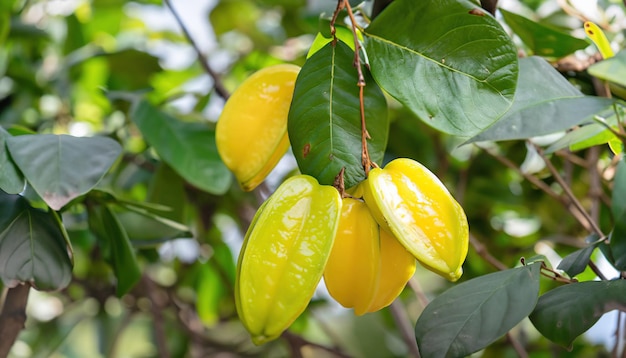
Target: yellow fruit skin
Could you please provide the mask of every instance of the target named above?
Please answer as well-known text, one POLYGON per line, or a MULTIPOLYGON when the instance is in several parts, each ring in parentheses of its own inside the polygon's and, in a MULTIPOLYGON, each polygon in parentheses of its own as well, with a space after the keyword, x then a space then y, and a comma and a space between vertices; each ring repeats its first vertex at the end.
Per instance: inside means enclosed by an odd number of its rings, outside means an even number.
POLYGON ((236 306, 240 319, 251 335, 254 344, 263 344, 280 336, 306 308, 323 274, 338 226, 342 203, 339 192, 333 187, 319 185, 316 179, 306 175, 297 175, 285 181, 260 208, 247 232, 238 262, 235 289, 236 306))
POLYGON ((381 265, 378 225, 371 215, 365 203, 359 200, 347 197, 343 200, 342 211, 339 226, 333 247, 325 269, 324 278, 325 284, 331 296, 345 308, 354 308, 355 314, 360 315, 366 313, 374 297, 378 284, 381 265))
POLYGON ((415 258, 391 235, 381 230, 363 201, 351 198, 343 199, 342 213, 334 245, 324 273, 325 283, 331 296, 345 308, 354 308, 355 315, 361 315, 379 310, 389 305, 402 291, 404 287, 415 271, 415 258))
POLYGON ((395 237, 384 230, 380 228, 380 245, 381 269, 379 273, 380 278, 376 293, 367 311, 370 312, 375 312, 391 304, 400 294, 416 270, 416 261, 412 254, 405 249, 402 245, 395 237))
POLYGON ((400 158, 389 163, 384 169, 376 168, 372 169, 364 187, 364 199, 378 223, 396 237, 400 242, 422 265, 452 281, 458 280, 462 274, 462 264, 467 256, 469 237, 469 229, 466 216, 462 208, 437 177, 422 165, 410 159, 400 158))
POLYGON ((287 64, 281 64, 259 70, 243 82, 227 101, 216 125, 216 142, 218 151, 224 163, 234 174, 243 190, 250 191, 259 185, 276 165, 288 149, 289 143, 287 132, 287 120, 295 83, 300 67, 287 64))

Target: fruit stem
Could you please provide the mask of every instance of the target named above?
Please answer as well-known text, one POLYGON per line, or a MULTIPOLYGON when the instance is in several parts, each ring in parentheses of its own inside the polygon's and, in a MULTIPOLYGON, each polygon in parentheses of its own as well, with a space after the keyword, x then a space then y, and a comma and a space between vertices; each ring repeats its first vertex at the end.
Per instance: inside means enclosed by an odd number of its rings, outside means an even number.
POLYGON ((353 64, 357 71, 357 85, 359 89, 360 117, 361 121, 361 161, 367 178, 370 169, 373 165, 370 158, 367 144, 367 140, 371 138, 367 130, 366 124, 364 98, 364 88, 366 84, 363 73, 361 64, 360 53, 362 47, 359 41, 358 36, 357 23, 353 12, 348 0, 338 0, 337 7, 332 17, 330 24, 330 28, 333 38, 332 42, 334 47, 337 41, 335 24, 340 11, 346 8, 351 24, 351 28, 353 35, 355 50, 355 54, 353 64))

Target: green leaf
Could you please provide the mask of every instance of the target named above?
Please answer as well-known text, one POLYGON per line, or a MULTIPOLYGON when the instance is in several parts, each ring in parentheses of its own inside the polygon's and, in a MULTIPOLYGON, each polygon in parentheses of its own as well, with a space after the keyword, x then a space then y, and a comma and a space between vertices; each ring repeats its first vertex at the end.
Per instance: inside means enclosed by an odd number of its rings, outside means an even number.
POLYGON ((9 194, 18 194, 24 190, 25 180, 13 162, 10 158, 6 145, 6 139, 12 136, 1 127, 0 128, 0 189, 9 194))
POLYGON ((611 210, 614 218, 616 219, 622 216, 626 213, 626 200, 623 199, 626 198, 626 161, 623 157, 618 163, 615 174, 614 179, 612 198, 611 205, 611 210))
POLYGON ((59 210, 71 200, 88 192, 95 186, 109 169, 121 153, 121 146, 114 140, 104 137, 74 137, 67 135, 39 134, 7 138, 7 144, 12 158, 33 188, 52 209, 59 210))
MULTIPOLYGON (((297 78, 292 102, 289 114, 288 128, 289 138, 301 172, 316 177, 321 184, 332 185, 341 168, 345 168, 344 178, 346 188, 350 188, 366 178, 361 161, 361 124, 357 70, 353 67, 354 53, 344 42, 338 41, 334 48, 330 42, 306 61, 297 78)), ((366 85, 364 89, 365 118, 371 139, 367 141, 371 160, 381 165, 387 142, 389 126, 386 101, 382 92, 364 68, 366 85)))
POLYGON ((18 195, 10 195, 0 191, 0 277, 5 286, 13 287, 20 282, 29 282, 36 288, 42 290, 56 290, 64 288, 69 284, 72 274, 72 264, 68 254, 65 233, 51 213, 32 208, 24 198, 18 195))
POLYGON ((532 323, 542 335, 554 342, 570 348, 574 339, 589 329, 605 313, 615 309, 626 310, 626 281, 621 280, 613 281, 590 281, 570 284, 559 287, 548 292, 540 297, 534 310, 530 317, 532 323))
POLYGON ((108 83, 108 89, 113 90, 128 91, 149 88, 150 80, 153 75, 162 71, 162 69, 159 63, 159 58, 144 52, 133 49, 130 49, 104 55, 109 65, 110 75, 108 83))
POLYGON ((522 139, 544 135, 566 130, 589 119, 594 115, 611 110, 614 101, 610 99, 590 96, 585 96, 572 85, 546 61, 538 57, 530 57, 520 60, 520 77, 514 103, 508 112, 500 119, 486 130, 466 142, 491 141, 522 139))
POLYGON ((597 247, 598 243, 594 244, 578 250, 564 257, 557 267, 557 269, 565 271, 571 278, 583 272, 586 268, 590 260, 590 258, 595 248, 597 247))
POLYGON ((588 68, 588 72, 592 75, 601 79, 619 84, 626 87, 626 49, 618 53, 613 57, 599 62, 592 65, 588 68))
POLYGON ((104 259, 111 265, 117 279, 117 287, 116 292, 119 297, 128 292, 139 280, 141 276, 141 272, 135 254, 127 234, 116 215, 112 210, 109 205, 88 206, 88 217, 89 227, 99 240, 104 259))
POLYGON ((535 263, 530 265, 489 274, 458 284, 434 299, 424 310, 416 323, 415 332, 421 356, 425 358, 438 357, 463 357, 482 349, 509 331, 533 310, 539 293, 539 280, 541 263, 535 263))
POLYGON ((577 151, 598 145, 604 144, 616 136, 603 126, 597 123, 590 123, 592 124, 585 125, 568 132, 568 133, 557 141, 551 144, 545 151, 548 154, 552 153, 561 149, 568 148, 572 151, 577 151))
POLYGON ((425 123, 443 132, 466 137, 475 135, 497 120, 512 104, 518 75, 517 50, 506 33, 495 19, 478 8, 474 2, 467 0, 395 0, 377 17, 365 31, 365 45, 373 77, 383 89, 411 110, 425 123))
POLYGON ((231 176, 228 170, 219 157, 215 142, 215 132, 206 125, 201 123, 182 122, 163 112, 146 101, 141 101, 132 112, 132 120, 139 128, 146 140, 157 152, 162 159, 191 184, 203 190, 213 194, 220 195, 226 192, 230 186, 231 176))
POLYGON ((505 21, 511 28, 530 49, 536 55, 555 58, 560 58, 568 55, 580 49, 584 49, 590 45, 588 41, 574 37, 545 25, 540 24, 519 15, 500 8, 500 13, 502 14, 505 21))

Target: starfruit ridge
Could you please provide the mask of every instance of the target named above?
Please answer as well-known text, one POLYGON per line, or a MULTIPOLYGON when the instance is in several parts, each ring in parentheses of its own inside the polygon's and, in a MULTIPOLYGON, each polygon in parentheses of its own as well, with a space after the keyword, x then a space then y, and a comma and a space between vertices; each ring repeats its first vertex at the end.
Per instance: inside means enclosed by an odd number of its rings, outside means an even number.
POLYGON ((238 261, 235 292, 236 296, 236 307, 241 320, 251 335, 255 344, 262 344, 278 337, 306 308, 322 276, 336 233, 342 202, 338 191, 333 187, 319 185, 316 179, 306 175, 297 175, 285 181, 268 199, 257 213, 246 235, 238 261))

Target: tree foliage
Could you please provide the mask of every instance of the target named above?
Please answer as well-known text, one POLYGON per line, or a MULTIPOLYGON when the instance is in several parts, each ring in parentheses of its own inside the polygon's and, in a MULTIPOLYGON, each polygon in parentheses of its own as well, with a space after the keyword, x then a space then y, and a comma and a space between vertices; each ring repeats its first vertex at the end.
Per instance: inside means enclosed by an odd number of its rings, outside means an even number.
POLYGON ((226 353, 248 356, 459 357, 478 352, 478 356, 522 356, 623 354, 624 316, 626 257, 626 167, 623 157, 626 86, 625 2, 602 0, 585 5, 555 0, 518 0, 501 3, 494 15, 492 1, 448 0, 338 1, 249 0, 193 2, 162 0, 93 0, 87 1, 3 0, 0 6, 0 287, 6 292, 0 305, 0 356, 211 356, 226 353), (255 347, 237 316, 234 297, 237 259, 244 235, 260 205, 285 179, 296 173, 309 174, 325 185, 336 185, 339 172, 348 193, 367 177, 370 165, 380 166, 400 156, 417 160, 437 175, 464 208, 470 225, 470 250, 459 282, 449 283, 420 266, 400 297, 388 308, 359 317, 338 306, 321 285, 307 309, 278 340, 255 347), (215 126, 228 95, 255 71, 282 62, 302 66, 294 91, 288 129, 291 148, 265 182, 251 193, 242 191, 221 160, 216 147, 215 126), (595 22, 605 33, 615 55, 608 55, 598 32, 585 37, 585 21, 595 22), (599 332, 610 344, 585 333, 599 320, 605 321, 599 332), (31 287, 26 329, 21 318, 28 294, 31 287))

